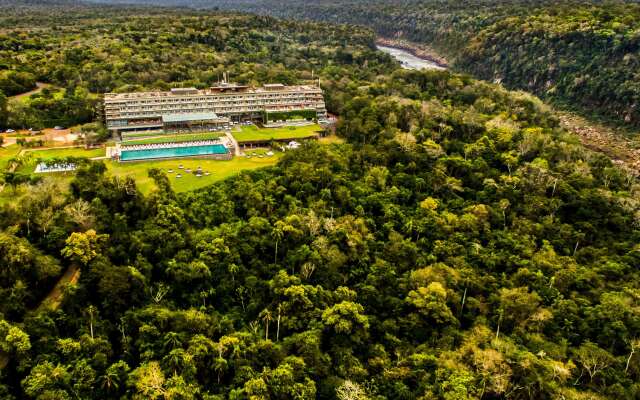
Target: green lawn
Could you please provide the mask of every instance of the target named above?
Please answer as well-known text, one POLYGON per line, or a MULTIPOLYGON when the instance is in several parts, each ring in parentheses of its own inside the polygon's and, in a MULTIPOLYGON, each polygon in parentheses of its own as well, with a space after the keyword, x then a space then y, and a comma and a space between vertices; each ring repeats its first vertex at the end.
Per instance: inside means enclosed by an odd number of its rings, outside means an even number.
POLYGON ((0 171, 4 171, 8 163, 9 159, 10 159, 18 155, 21 149, 21 147, 15 144, 5 147, 0 147, 0 171))
POLYGON ((139 190, 145 194, 149 193, 154 186, 152 179, 148 177, 148 169, 153 168, 160 168, 166 172, 172 168, 174 173, 167 173, 175 192, 183 192, 198 189, 218 181, 237 174, 243 170, 249 170, 274 165, 279 158, 279 153, 270 157, 258 158, 236 157, 229 161, 223 161, 208 159, 180 159, 156 161, 120 163, 109 161, 107 163, 108 168, 113 175, 122 177, 131 176, 136 180, 139 190), (212 175, 199 177, 191 173, 187 173, 178 169, 178 165, 183 165, 185 169, 189 168, 195 171, 199 165, 204 171, 208 171, 212 175), (181 173, 182 178, 176 178, 177 171, 181 173))
POLYGON ((144 139, 128 140, 122 142, 122 145, 138 145, 147 144, 170 143, 183 142, 196 141, 217 139, 224 134, 221 132, 212 132, 210 133, 191 134, 169 135, 164 135, 161 137, 157 137, 144 139))
POLYGON ((121 138, 122 136, 123 141, 130 140, 136 140, 140 138, 145 138, 158 136, 166 134, 160 131, 152 132, 147 132, 149 131, 146 132, 129 132, 121 133, 121 138))
MULTIPOLYGON (((108 160, 106 164, 110 173, 115 176, 125 177, 130 176, 135 179, 139 190, 144 194, 148 194, 155 186, 152 179, 148 177, 148 169, 153 168, 159 168, 166 172, 173 187, 176 192, 183 192, 198 189, 237 174, 244 170, 250 170, 274 165, 282 155, 277 153, 270 157, 237 157, 229 161, 222 161, 210 159, 182 159, 142 162, 119 163, 108 160), (211 172, 209 176, 196 177, 193 173, 187 173, 183 170, 178 169, 178 165, 183 165, 185 169, 189 168, 194 172, 199 165, 205 171, 211 172), (182 174, 182 178, 175 178, 178 172, 182 174), (174 173, 168 173, 168 169, 173 169, 174 173)), ((26 191, 26 187, 20 186, 15 193, 12 188, 7 187, 0 194, 0 204, 7 203, 18 197, 26 191)), ((76 149, 42 150, 46 155, 42 158, 51 158, 69 156, 82 156, 76 149), (67 151, 62 153, 62 150, 76 150, 76 152, 67 151)), ((73 179, 74 172, 42 174, 44 178, 56 180, 66 185, 73 179)), ((35 167, 35 161, 21 167, 17 172, 26 173, 32 173, 35 167)), ((5 149, 0 149, 0 157, 9 152, 5 149)), ((264 151, 256 150, 256 154, 264 154, 264 151)), ((18 153, 20 148, 16 146, 17 151, 11 154, 18 153)), ((94 154, 84 156, 95 156, 95 150, 94 154)))
POLYGON ((65 89, 55 87, 49 84, 40 84, 37 88, 31 91, 14 96, 9 99, 13 101, 21 103, 26 104, 31 100, 31 96, 40 92, 45 88, 49 88, 53 93, 53 98, 56 100, 60 100, 64 97, 65 89))
POLYGON ((54 148, 39 150, 28 150, 31 155, 36 159, 40 159, 44 160, 56 158, 75 157, 80 157, 91 158, 105 156, 105 148, 93 149, 87 150, 83 148, 62 148, 58 149, 54 148))
POLYGON ((266 128, 260 128, 254 125, 244 126, 237 128, 232 131, 233 135, 239 143, 254 141, 268 141, 272 139, 295 139, 313 136, 323 129, 318 125, 313 123, 313 125, 294 127, 266 128))

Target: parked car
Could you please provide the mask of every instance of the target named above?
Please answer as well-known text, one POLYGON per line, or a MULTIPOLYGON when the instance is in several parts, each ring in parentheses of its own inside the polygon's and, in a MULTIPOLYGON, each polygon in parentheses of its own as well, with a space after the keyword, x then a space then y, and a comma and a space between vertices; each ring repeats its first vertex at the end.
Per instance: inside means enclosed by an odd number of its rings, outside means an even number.
POLYGON ((16 131, 12 129, 8 129, 7 128, 6 133, 13 133, 16 131))
POLYGON ((54 129, 57 130, 62 130, 65 128, 61 126, 55 126, 54 129))

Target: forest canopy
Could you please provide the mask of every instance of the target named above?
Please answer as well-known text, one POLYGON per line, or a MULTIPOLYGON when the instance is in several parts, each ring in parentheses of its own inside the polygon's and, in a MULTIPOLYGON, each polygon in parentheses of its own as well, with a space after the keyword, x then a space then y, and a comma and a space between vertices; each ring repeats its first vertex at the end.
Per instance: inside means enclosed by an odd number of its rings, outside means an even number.
POLYGON ((535 96, 448 71, 407 71, 373 48, 374 33, 366 29, 205 11, 182 15, 170 10, 77 7, 73 12, 36 8, 23 20, 10 13, 0 18, 15 27, 1 31, 0 44, 15 40, 35 46, 30 51, 2 50, 12 69, 26 72, 67 92, 96 96, 105 91, 208 84, 228 68, 239 82, 302 81, 320 75, 329 110, 340 116, 335 131, 346 143, 326 145, 311 142, 285 154, 274 167, 246 172, 197 191, 175 194, 163 170, 149 170, 156 189, 143 196, 132 179, 112 176, 102 161, 82 163, 67 188, 53 179, 42 179, 14 201, 0 206, 0 397, 6 399, 462 399, 637 399, 640 395, 640 187, 636 176, 586 148, 560 127, 554 112, 535 96), (38 34, 19 24, 41 23, 38 34), (58 278, 69 284, 54 286, 58 278))
MULTIPOLYGON (((290 18, 301 18, 362 25, 370 27, 383 37, 426 44, 448 58, 455 69, 470 73, 479 78, 504 83, 508 88, 527 90, 570 109, 604 117, 615 123, 636 128, 640 126, 640 7, 636 1, 610 1, 538 0, 534 1, 512 0, 437 1, 391 0, 361 1, 327 0, 312 2, 298 0, 234 1, 218 0, 211 2, 194 0, 181 2, 196 7, 216 6, 290 18)), ((179 0, 150 0, 145 2, 171 4, 179 0)))

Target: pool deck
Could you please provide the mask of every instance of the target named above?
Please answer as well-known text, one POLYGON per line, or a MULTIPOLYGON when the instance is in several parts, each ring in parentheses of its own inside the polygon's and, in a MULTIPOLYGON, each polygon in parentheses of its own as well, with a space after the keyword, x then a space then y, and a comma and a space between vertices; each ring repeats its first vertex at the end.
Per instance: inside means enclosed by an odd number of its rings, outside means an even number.
POLYGON ((139 162, 157 160, 164 160, 182 158, 205 158, 223 160, 229 160, 233 158, 233 153, 237 154, 238 150, 237 145, 231 136, 223 136, 217 139, 201 141, 152 144, 146 144, 131 146, 127 146, 126 143, 117 143, 113 146, 106 149, 106 158, 116 159, 120 162, 139 162), (183 148, 203 146, 211 146, 220 145, 224 147, 226 151, 225 153, 197 154, 190 154, 184 155, 174 154, 166 156, 162 156, 124 160, 122 158, 122 151, 139 151, 183 148))
POLYGON ((140 162, 159 161, 179 159, 210 159, 223 160, 227 161, 233 159, 233 154, 227 148, 227 152, 223 154, 211 154, 189 155, 175 155, 164 157, 143 158, 137 159, 125 160, 119 159, 119 163, 133 163, 140 162))

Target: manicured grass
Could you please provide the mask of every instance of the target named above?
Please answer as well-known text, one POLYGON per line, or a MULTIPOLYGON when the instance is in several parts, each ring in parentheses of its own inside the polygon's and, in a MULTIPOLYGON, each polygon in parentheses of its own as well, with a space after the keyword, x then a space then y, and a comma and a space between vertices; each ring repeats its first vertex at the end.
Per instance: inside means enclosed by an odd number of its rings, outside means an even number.
POLYGON ((232 131, 233 135, 239 143, 255 141, 268 141, 274 139, 295 139, 308 137, 317 135, 322 129, 318 124, 312 124, 314 125, 289 127, 269 128, 260 128, 254 125, 242 126, 232 131))
POLYGON ((140 132, 136 133, 132 132, 128 133, 121 133, 121 138, 122 136, 123 141, 130 140, 136 140, 139 138, 146 138, 164 135, 164 133, 160 131, 155 131, 157 132, 140 132))
MULTIPOLYGON (((104 156, 106 151, 103 149, 97 149, 87 150, 83 148, 64 148, 58 149, 52 148, 42 150, 30 149, 26 150, 31 154, 32 159, 28 162, 20 166, 16 171, 17 172, 23 174, 29 174, 33 173, 39 160, 49 160, 57 158, 75 157, 80 158, 90 158, 104 156)), ((62 176, 69 176, 73 175, 73 172, 66 172, 62 173, 48 173, 43 175, 55 177, 62 176)))
POLYGON ((148 144, 171 143, 208 140, 217 139, 224 134, 220 132, 212 132, 210 133, 191 134, 169 135, 165 135, 161 137, 157 137, 145 139, 140 139, 123 141, 121 145, 137 145, 148 144))
POLYGON ((139 190, 145 194, 149 193, 155 186, 152 179, 148 177, 148 170, 152 168, 159 168, 166 172, 172 168, 174 173, 167 173, 172 186, 176 192, 183 192, 198 189, 237 174, 243 170, 249 170, 274 165, 281 156, 277 153, 271 157, 257 158, 236 157, 229 161, 224 161, 204 159, 180 159, 156 161, 120 163, 108 161, 107 166, 113 175, 122 177, 131 176, 135 179, 139 190), (212 175, 199 177, 191 173, 187 173, 178 169, 178 165, 183 165, 185 169, 189 168, 195 171, 199 165, 204 171, 208 171, 212 175), (182 178, 175 178, 178 172, 182 174, 182 178))
POLYGON ((9 160, 14 157, 18 155, 21 149, 19 145, 14 144, 4 147, 0 147, 0 171, 4 171, 7 166, 9 160))
POLYGON ((54 158, 77 157, 91 158, 105 156, 105 148, 93 149, 87 150, 83 148, 62 148, 58 149, 54 148, 39 150, 34 149, 29 151, 33 158, 45 160, 54 158))

